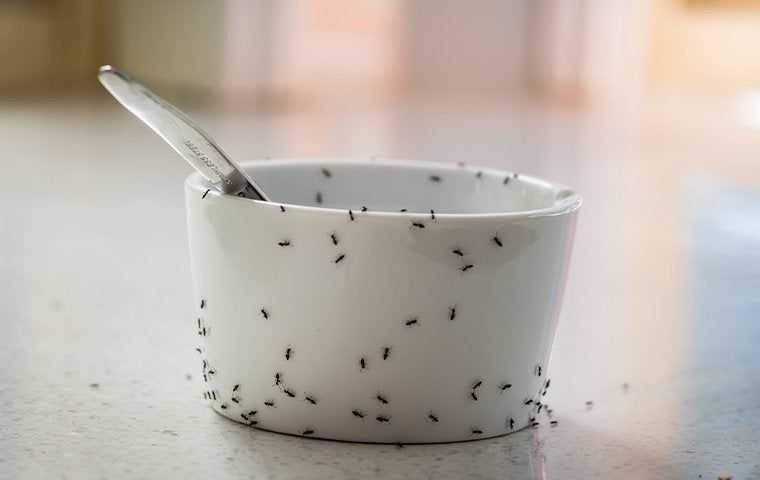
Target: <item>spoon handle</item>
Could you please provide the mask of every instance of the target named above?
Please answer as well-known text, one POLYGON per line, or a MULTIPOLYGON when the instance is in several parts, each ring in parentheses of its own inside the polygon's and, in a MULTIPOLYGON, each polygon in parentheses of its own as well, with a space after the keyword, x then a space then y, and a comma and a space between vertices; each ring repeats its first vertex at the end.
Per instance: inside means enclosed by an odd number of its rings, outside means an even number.
POLYGON ((162 138, 181 156, 205 177, 213 187, 224 193, 242 196, 248 198, 267 201, 268 199, 250 177, 200 128, 191 121, 188 116, 172 105, 159 97, 147 88, 124 73, 109 66, 101 66, 98 73, 98 78, 101 83, 121 104, 162 138))

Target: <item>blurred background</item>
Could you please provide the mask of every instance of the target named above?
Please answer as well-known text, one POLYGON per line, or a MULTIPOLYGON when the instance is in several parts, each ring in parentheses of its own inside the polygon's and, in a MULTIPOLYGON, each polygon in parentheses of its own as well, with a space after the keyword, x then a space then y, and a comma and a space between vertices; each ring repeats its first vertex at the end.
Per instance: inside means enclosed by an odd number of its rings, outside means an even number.
MULTIPOLYGON (((8 324, 0 343, 12 391, 33 394, 29 378, 60 388, 63 404, 76 404, 95 380, 128 399, 136 395, 118 383, 148 369, 161 380, 136 387, 158 398, 195 398, 200 387, 179 376, 193 364, 192 305, 181 183, 190 170, 164 143, 110 99, 94 78, 98 66, 107 63, 128 71, 197 119, 236 160, 302 156, 396 157, 487 165, 541 176, 575 187, 585 198, 552 366, 552 403, 569 426, 540 441, 539 473, 566 479, 604 470, 617 478, 686 478, 686 474, 731 473, 737 478, 760 478, 755 452, 760 448, 760 321, 760 17, 760 0, 415 0, 256 0, 0 0, 0 127, 6 183, 0 191, 0 321, 8 324), (589 454, 570 462, 562 454, 570 443, 589 454)), ((103 470, 122 452, 102 435, 83 443, 67 464, 71 468, 96 451, 103 470)), ((37 443, 15 440, 1 450, 27 448, 12 466, 25 473, 47 471, 32 459, 37 443)), ((183 416, 167 406, 163 419, 183 416)))

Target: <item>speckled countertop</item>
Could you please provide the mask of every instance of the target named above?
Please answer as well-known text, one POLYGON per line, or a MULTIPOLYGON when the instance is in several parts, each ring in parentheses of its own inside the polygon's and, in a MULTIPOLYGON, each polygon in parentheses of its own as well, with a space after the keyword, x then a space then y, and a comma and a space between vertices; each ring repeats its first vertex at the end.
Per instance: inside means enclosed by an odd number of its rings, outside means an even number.
POLYGON ((553 384, 548 399, 559 422, 496 439, 434 446, 379 446, 303 439, 254 430, 221 418, 203 404, 197 371, 182 186, 188 167, 144 127, 107 101, 83 103, 9 104, 0 109, 6 182, 0 192, 0 365, 0 478, 9 478, 497 478, 708 478, 760 479, 760 171, 756 164, 760 133, 730 125, 705 130, 690 116, 688 128, 661 122, 655 113, 625 124, 603 116, 529 110, 513 113, 492 108, 456 115, 413 110, 383 114, 261 116, 206 114, 202 121, 237 159, 252 151, 262 155, 381 155, 457 161, 466 152, 468 161, 539 174, 576 187, 585 197, 565 306, 549 372, 553 384))

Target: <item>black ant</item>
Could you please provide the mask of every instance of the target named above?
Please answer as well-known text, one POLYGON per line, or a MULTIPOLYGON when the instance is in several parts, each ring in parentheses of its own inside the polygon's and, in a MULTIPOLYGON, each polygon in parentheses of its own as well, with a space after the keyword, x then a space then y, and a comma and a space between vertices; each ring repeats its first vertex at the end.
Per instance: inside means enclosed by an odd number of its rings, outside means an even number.
POLYGON ((531 399, 527 399, 524 401, 524 405, 531 405, 533 402, 533 400, 531 399))
POLYGON ((537 414, 540 414, 543 407, 543 405, 542 404, 538 404, 537 414))
POLYGON ((537 376, 541 376, 542 374, 542 369, 541 365, 536 365, 536 367, 535 372, 537 376))
POLYGON ((551 379, 547 379, 546 384, 545 382, 545 387, 543 388, 547 389, 549 388, 551 383, 551 379))
POLYGON ((501 383, 498 388, 500 389, 502 393, 507 389, 511 388, 512 385, 508 383, 501 383))
POLYGON ((241 403, 240 402, 238 398, 236 397, 231 397, 231 401, 237 404, 241 403))
POLYGON ((249 420, 248 426, 254 426, 258 424, 259 422, 255 420, 251 420, 250 422, 249 420))
POLYGON ((401 210, 400 208, 400 212, 404 213, 408 211, 406 208, 402 208, 401 210))
POLYGON ((200 354, 202 354, 202 351, 200 347, 196 347, 195 350, 200 354))
POLYGON ((264 308, 263 307, 260 311, 262 315, 265 319, 269 319, 269 312, 264 308))
POLYGON ((317 191, 315 199, 317 204, 322 204, 323 200, 322 193, 317 191))
POLYGON ((361 357, 359 362, 360 366, 360 369, 364 370, 365 368, 366 370, 366 359, 363 357, 361 357))
POLYGON ((305 400, 312 404, 312 405, 316 405, 317 404, 317 400, 313 397, 309 396, 305 396, 305 400))
POLYGON ((290 347, 286 348, 285 357, 286 360, 290 360, 290 359, 293 354, 293 349, 290 347))
POLYGON ((302 432, 302 435, 311 435, 315 433, 316 432, 312 429, 307 429, 302 432))
POLYGON ((284 213, 286 210, 284 206, 282 205, 280 205, 280 211, 284 213))
POLYGON ((414 222, 413 221, 412 226, 417 228, 424 229, 425 227, 425 225, 419 222, 414 222))
POLYGON ((437 423, 439 422, 439 419, 435 414, 431 413, 428 416, 428 417, 432 422, 437 423))
POLYGON ((257 414, 257 410, 253 410, 247 413, 249 414, 246 414, 250 417, 255 416, 257 414))
POLYGON ((533 423, 532 421, 531 427, 533 428, 537 428, 540 424, 540 422, 534 421, 533 423))
POLYGON ((507 176, 504 178, 503 185, 507 185, 508 184, 510 180, 510 176, 507 176))
POLYGON ((274 385, 277 386, 281 384, 282 382, 282 375, 280 372, 276 372, 278 373, 275 373, 275 381, 274 385))
POLYGON ((351 221, 354 221, 354 217, 353 213, 351 209, 348 210, 349 216, 351 221))
POLYGON ((364 418, 365 416, 366 415, 362 412, 358 410, 352 410, 352 414, 356 417, 360 418, 364 418))
POLYGON ((457 249, 459 248, 452 250, 452 253, 461 257, 465 256, 461 249, 457 249))
POLYGON ((243 413, 240 414, 240 415, 245 421, 249 421, 248 417, 243 413))
POLYGON ((435 183, 439 183, 441 181, 441 177, 437 175, 430 175, 429 178, 429 180, 435 183))
POLYGON ((368 210, 366 206, 362 206, 361 209, 362 212, 367 212, 367 210, 368 210))
POLYGON ((289 240, 286 240, 278 242, 278 245, 281 247, 286 247, 291 245, 291 243, 289 240))
POLYGON ((264 402, 265 406, 269 407, 273 407, 275 406, 275 402, 272 400, 268 400, 264 402))
POLYGON ((473 390, 470 394, 470 396, 474 401, 478 401, 478 396, 476 392, 474 391, 473 390))
POLYGON ((228 408, 226 404, 221 404, 220 407, 221 409, 226 410, 228 408))
POLYGON ((431 209, 430 212, 431 216, 431 220, 435 221, 436 220, 435 213, 433 209, 431 209))
POLYGON ((291 390, 287 388, 286 388, 282 391, 291 398, 295 398, 296 396, 296 394, 291 390))
POLYGON ((376 421, 377 421, 381 423, 386 423, 390 421, 390 418, 385 416, 380 415, 376 417, 376 421))
POLYGON ((336 264, 340 262, 344 259, 346 255, 345 254, 341 254, 335 259, 334 263, 336 263, 336 264))
POLYGON ((388 404, 389 402, 382 394, 378 394, 376 397, 377 400, 384 404, 388 404))
POLYGON ((418 318, 416 317, 413 318, 408 320, 405 323, 406 326, 412 326, 418 324, 418 318))
POLYGON ((213 400, 217 400, 217 398, 216 394, 214 390, 213 391, 212 389, 211 394, 213 398, 213 400))
POLYGON ((322 168, 321 171, 323 175, 327 178, 329 178, 332 176, 331 172, 327 169, 326 168, 322 168))
POLYGON ((338 244, 338 239, 336 235, 336 234, 333 233, 330 235, 333 245, 337 246, 338 244))
POLYGON ((207 371, 208 375, 214 375, 216 374, 216 370, 215 369, 211 369, 207 371))
POLYGON ((514 427, 515 423, 513 418, 510 418, 509 421, 509 426, 510 430, 514 430, 514 427))
POLYGON ((462 272, 465 272, 469 270, 475 266, 473 264, 469 264, 464 266, 461 269, 462 272))
POLYGON ((475 435, 482 435, 483 433, 483 431, 481 429, 477 428, 473 428, 471 431, 472 434, 475 435))
POLYGON ((478 380, 474 385, 473 383, 472 389, 474 390, 478 388, 482 385, 482 380, 478 380))
POLYGON ((503 244, 501 240, 498 236, 494 236, 492 239, 494 243, 496 243, 499 247, 503 247, 503 244))
POLYGON ((383 360, 387 360, 389 357, 391 348, 389 347, 384 347, 383 352, 383 360))
POLYGON ((205 198, 210 191, 210 189, 207 189, 202 196, 202 199, 206 199, 205 198))
POLYGON ((235 384, 232 390, 234 392, 238 391, 238 390, 240 386, 240 384, 236 384, 236 386, 235 384))
POLYGON ((200 309, 204 309, 206 304, 205 299, 202 299, 200 303, 200 309))
POLYGON ((452 321, 456 318, 456 306, 454 306, 449 308, 449 320, 452 321))
POLYGON ((558 425, 558 421, 556 420, 551 420, 550 423, 551 426, 554 427, 558 425))

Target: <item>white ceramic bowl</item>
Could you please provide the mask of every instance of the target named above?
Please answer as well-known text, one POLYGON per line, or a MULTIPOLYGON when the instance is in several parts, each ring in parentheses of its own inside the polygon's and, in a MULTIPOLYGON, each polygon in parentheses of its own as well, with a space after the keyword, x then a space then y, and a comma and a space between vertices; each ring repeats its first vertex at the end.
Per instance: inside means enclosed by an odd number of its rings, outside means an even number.
POLYGON ((567 188, 530 177, 495 170, 407 161, 276 160, 243 165, 274 201, 262 202, 209 192, 199 175, 190 175, 185 184, 191 258, 198 318, 192 320, 198 330, 205 391, 214 410, 232 420, 283 433, 362 442, 449 442, 502 435, 529 425, 548 382, 546 366, 556 329, 580 197, 567 188))

